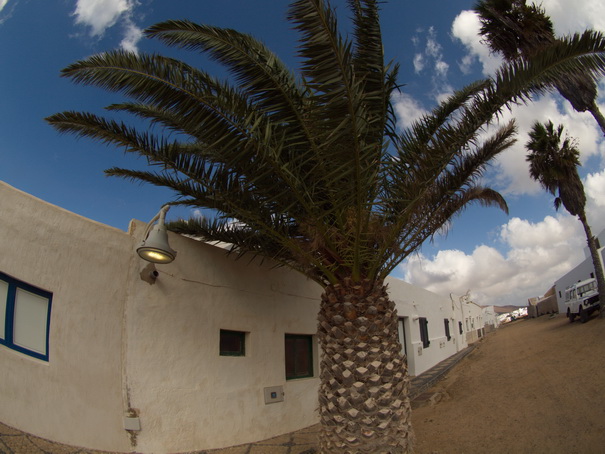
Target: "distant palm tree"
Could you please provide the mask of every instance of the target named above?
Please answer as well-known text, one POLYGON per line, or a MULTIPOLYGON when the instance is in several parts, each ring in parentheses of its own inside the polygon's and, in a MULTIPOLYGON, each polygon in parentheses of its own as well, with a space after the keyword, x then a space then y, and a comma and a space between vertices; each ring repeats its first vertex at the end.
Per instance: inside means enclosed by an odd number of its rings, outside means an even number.
MULTIPOLYGON (((592 234, 585 212, 586 198, 584 188, 577 169, 580 165, 579 154, 575 141, 566 136, 562 143, 563 126, 559 125, 556 129, 551 121, 545 124, 538 122, 534 123, 526 147, 528 151, 527 160, 530 164, 530 174, 533 179, 539 182, 545 190, 556 196, 554 203, 557 210, 562 204, 570 214, 578 217, 583 226, 586 236, 594 267, 600 297, 605 296, 605 277, 599 256, 596 238, 592 234)), ((601 317, 605 316, 605 310, 601 310, 601 317)))
POLYGON ((199 51, 220 62, 232 76, 225 82, 181 61, 155 54, 149 55, 112 51, 77 62, 62 70, 72 81, 122 93, 133 100, 110 106, 110 111, 137 116, 137 127, 85 112, 62 112, 46 119, 58 130, 113 144, 146 158, 156 170, 108 169, 107 174, 172 188, 179 197, 175 203, 214 210, 216 219, 180 221, 171 225, 175 231, 232 244, 234 253, 262 255, 302 273, 323 286, 317 334, 322 350, 319 398, 321 452, 399 453, 411 451, 409 381, 397 330, 395 303, 389 298, 384 279, 394 268, 472 202, 508 210, 502 195, 480 184, 480 178, 489 161, 513 143, 514 123, 506 124, 482 141, 484 127, 507 103, 527 100, 531 93, 544 91, 560 73, 576 74, 590 68, 605 72, 605 40, 596 32, 568 39, 537 62, 514 63, 501 69, 496 78, 480 81, 460 90, 402 134, 397 132, 392 96, 397 89, 397 65, 385 65, 377 0, 349 0, 353 24, 350 38, 339 34, 335 13, 325 0, 294 0, 287 16, 301 35, 299 45, 300 75, 294 73, 259 40, 233 30, 181 21, 169 21, 152 26, 145 33, 173 46, 199 51), (141 120, 148 121, 152 128, 141 128, 141 120))
MULTIPOLYGON (((501 53, 507 62, 519 57, 527 58, 539 55, 544 49, 557 41, 551 20, 545 13, 544 9, 534 4, 527 5, 525 0, 480 0, 474 8, 480 18, 482 24, 480 32, 493 53, 501 53)), ((589 111, 596 120, 602 131, 605 135, 605 119, 597 105, 597 84, 590 74, 579 74, 572 77, 566 76, 560 78, 555 85, 560 94, 571 103, 574 109, 579 112, 589 111)))

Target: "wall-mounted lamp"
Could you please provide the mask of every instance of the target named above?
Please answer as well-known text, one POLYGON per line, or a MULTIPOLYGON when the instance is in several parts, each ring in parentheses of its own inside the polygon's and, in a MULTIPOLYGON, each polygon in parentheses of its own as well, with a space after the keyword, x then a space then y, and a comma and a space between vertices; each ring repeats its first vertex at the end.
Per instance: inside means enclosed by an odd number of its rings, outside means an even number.
POLYGON ((170 207, 169 205, 164 205, 159 212, 147 225, 145 232, 143 241, 139 245, 136 250, 139 256, 145 260, 154 263, 164 264, 172 262, 176 256, 176 252, 170 246, 168 242, 167 230, 165 226, 165 216, 170 207), (157 224, 153 224, 157 221, 157 224))

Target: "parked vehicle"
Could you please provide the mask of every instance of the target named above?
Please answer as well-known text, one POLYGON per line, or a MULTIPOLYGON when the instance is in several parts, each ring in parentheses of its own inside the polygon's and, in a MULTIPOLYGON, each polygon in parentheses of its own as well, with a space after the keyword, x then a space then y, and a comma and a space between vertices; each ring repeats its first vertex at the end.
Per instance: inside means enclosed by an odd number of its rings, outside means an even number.
POLYGON ((596 280, 592 278, 570 285, 565 291, 565 304, 567 307, 567 316, 572 323, 576 317, 579 317, 581 322, 585 323, 593 312, 600 309, 600 303, 596 280))

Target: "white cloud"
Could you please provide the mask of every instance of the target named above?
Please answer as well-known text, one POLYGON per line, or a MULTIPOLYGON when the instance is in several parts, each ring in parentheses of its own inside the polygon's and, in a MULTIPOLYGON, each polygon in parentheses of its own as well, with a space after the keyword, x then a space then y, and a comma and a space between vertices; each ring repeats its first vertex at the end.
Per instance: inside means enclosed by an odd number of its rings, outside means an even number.
POLYGON ((125 35, 123 39, 120 44, 120 47, 126 51, 133 52, 137 53, 137 44, 143 36, 143 31, 138 27, 129 19, 126 22, 126 30, 125 35))
POLYGON ((398 121, 398 125, 401 129, 405 129, 412 125, 412 123, 423 115, 427 113, 416 100, 406 93, 397 93, 393 95, 393 101, 398 121))
POLYGON ((449 65, 444 59, 442 46, 437 40, 437 34, 434 27, 430 27, 427 31, 420 29, 416 31, 416 35, 411 39, 417 51, 414 56, 413 63, 415 73, 420 74, 431 71, 430 77, 432 82, 433 90, 432 97, 438 101, 442 99, 453 91, 447 80, 449 65))
POLYGON ((484 75, 494 74, 496 69, 498 68, 502 61, 500 57, 492 54, 487 46, 482 43, 479 35, 480 23, 478 16, 472 11, 465 10, 458 15, 453 22, 451 31, 453 36, 461 41, 466 48, 468 53, 459 64, 463 73, 467 74, 471 71, 470 67, 477 58, 482 65, 482 70, 484 75))
POLYGON ((589 28, 600 30, 605 30, 605 3, 601 0, 543 0, 539 2, 543 8, 551 18, 557 35, 563 35, 580 31, 589 28))
MULTIPOLYGON (((552 21, 556 35, 561 36, 591 28, 597 30, 605 30, 605 3, 601 0, 544 0, 534 2, 540 4, 552 21)), ((482 43, 479 35, 480 23, 476 14, 469 10, 463 10, 455 19, 452 25, 452 35, 460 40, 466 48, 468 53, 460 62, 461 71, 467 73, 471 64, 477 59, 481 62, 483 73, 487 75, 493 74, 497 68, 500 61, 499 57, 490 54, 489 48, 482 43)), ((528 4, 533 1, 528 0, 528 4)))
POLYGON ((463 294, 470 288, 472 297, 477 303, 503 305, 509 304, 522 305, 526 304, 528 298, 543 295, 554 282, 558 278, 583 259, 584 236, 578 220, 560 212, 556 218, 548 216, 542 221, 534 224, 516 217, 501 227, 500 240, 507 249, 505 256, 494 247, 483 245, 477 246, 470 255, 458 250, 445 250, 438 252, 433 258, 427 258, 421 254, 411 257, 399 267, 404 280, 432 291, 436 293, 446 295, 450 293, 463 294))
POLYGON ((414 68, 415 73, 421 73, 424 68, 424 58, 422 54, 418 53, 419 54, 415 54, 413 62, 414 68))
POLYGON ((425 55, 433 60, 433 67, 436 73, 436 78, 443 78, 447 76, 447 71, 449 66, 443 59, 443 55, 442 46, 437 42, 435 29, 431 26, 428 31, 425 51, 425 55))
POLYGON ((0 16, 0 26, 5 22, 11 18, 20 0, 12 0, 9 5, 9 0, 0 0, 0 13, 2 13, 2 16, 0 16))
POLYGON ((142 30, 136 26, 132 19, 132 15, 135 8, 138 4, 137 0, 77 0, 76 7, 73 15, 77 24, 90 27, 90 35, 94 37, 98 37, 103 35, 107 29, 112 27, 119 22, 123 25, 124 36, 120 43, 120 47, 125 50, 133 52, 137 52, 137 43, 142 37, 142 30))
POLYGON ((586 210, 588 219, 594 234, 598 234, 601 230, 605 228, 605 169, 600 172, 588 174, 584 182, 584 186, 587 197, 587 205, 586 210))
POLYGON ((435 64, 435 70, 437 74, 438 78, 439 77, 445 78, 447 75, 447 71, 448 73, 449 66, 446 62, 442 61, 437 61, 435 64))
POLYGON ((78 0, 73 15, 76 16, 76 23, 91 27, 91 36, 97 36, 102 35, 106 29, 114 25, 122 15, 123 15, 132 9, 134 5, 132 1, 128 0, 78 0))

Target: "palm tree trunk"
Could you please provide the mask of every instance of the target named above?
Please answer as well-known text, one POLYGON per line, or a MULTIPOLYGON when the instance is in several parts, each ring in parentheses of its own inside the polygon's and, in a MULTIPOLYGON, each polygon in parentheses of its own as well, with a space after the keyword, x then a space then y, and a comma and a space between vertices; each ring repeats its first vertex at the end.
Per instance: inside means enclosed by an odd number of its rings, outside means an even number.
POLYGON ((589 226, 584 212, 578 216, 586 232, 587 242, 593 263, 593 266, 595 270, 595 274, 599 294, 600 304, 600 317, 605 319, 605 275, 599 255, 596 239, 592 234, 590 226, 589 226))
POLYGON ((592 105, 589 110, 599 125, 603 133, 604 136, 605 134, 605 118, 602 114, 595 101, 592 105))
POLYGON ((397 331, 398 321, 394 303, 388 297, 385 285, 381 282, 364 281, 357 284, 346 278, 342 283, 325 287, 318 319, 318 336, 322 352, 319 398, 321 427, 320 453, 384 453, 395 454, 412 452, 411 408, 409 398, 409 380, 405 358, 402 353, 397 331))

